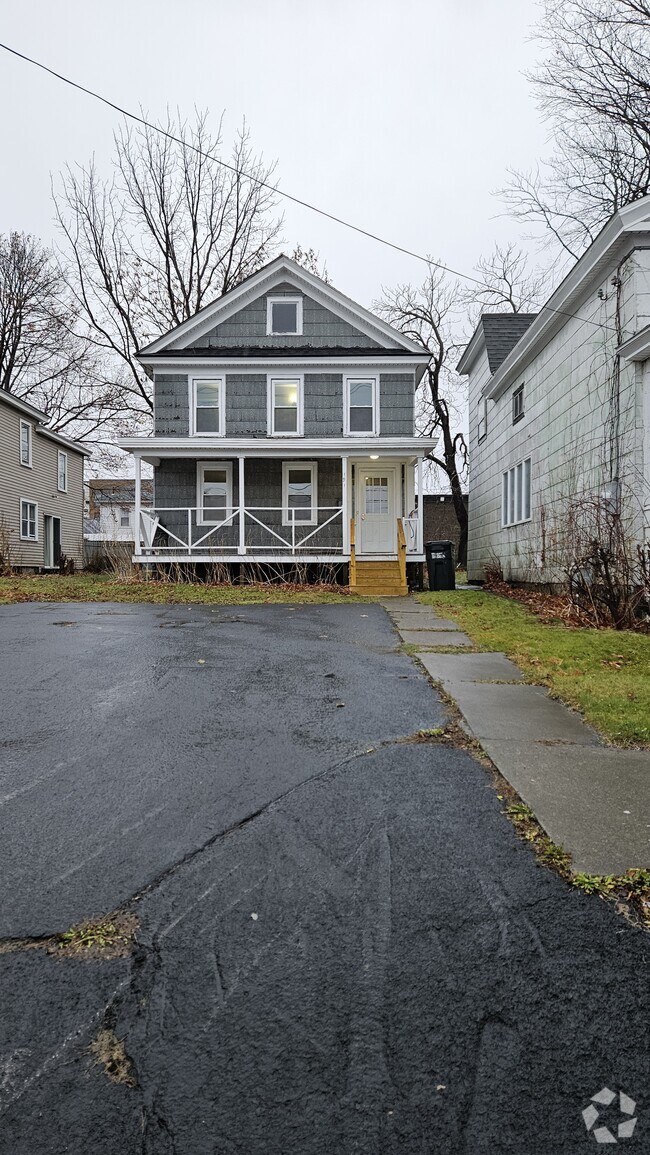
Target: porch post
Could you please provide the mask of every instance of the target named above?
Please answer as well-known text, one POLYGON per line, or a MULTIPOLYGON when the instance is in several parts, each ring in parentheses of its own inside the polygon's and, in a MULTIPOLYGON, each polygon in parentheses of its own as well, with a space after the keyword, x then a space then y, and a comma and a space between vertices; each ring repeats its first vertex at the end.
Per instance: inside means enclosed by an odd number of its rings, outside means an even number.
POLYGON ((135 454, 135 514, 134 545, 135 555, 140 556, 142 551, 141 544, 141 459, 139 454, 135 454))
POLYGON ((350 554, 350 520, 348 510, 348 460, 347 456, 342 456, 341 461, 342 503, 342 541, 343 555, 350 554))
POLYGON ((423 513, 424 509, 423 488, 423 458, 419 457, 417 463, 417 481, 418 491, 417 512, 418 516, 417 535, 417 549, 419 553, 422 553, 424 547, 423 542, 423 513))
POLYGON ((243 555, 246 553, 245 529, 245 516, 244 512, 245 502, 244 482, 245 468, 245 458, 241 455, 238 456, 238 490, 239 520, 239 535, 238 554, 243 555))

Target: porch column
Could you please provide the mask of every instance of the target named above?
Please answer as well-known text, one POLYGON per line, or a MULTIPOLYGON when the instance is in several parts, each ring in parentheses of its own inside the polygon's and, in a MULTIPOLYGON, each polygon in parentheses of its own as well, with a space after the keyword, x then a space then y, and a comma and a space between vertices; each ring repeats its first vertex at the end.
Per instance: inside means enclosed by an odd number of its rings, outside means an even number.
POLYGON ((417 552, 423 553, 423 514, 424 510, 423 489, 423 458, 419 457, 417 463, 417 487, 418 491, 417 510, 418 519, 417 532, 417 552))
POLYGON ((142 551, 141 546, 141 459, 138 453, 135 456, 135 514, 134 545, 135 555, 140 556, 142 551))
POLYGON ((246 552, 245 529, 245 518, 244 514, 245 498, 244 484, 245 462, 245 458, 241 455, 238 456, 238 494, 239 516, 239 535, 238 554, 243 556, 246 552))
POLYGON ((348 509, 348 458, 344 455, 341 460, 342 500, 342 532, 343 554, 350 554, 350 521, 348 509))

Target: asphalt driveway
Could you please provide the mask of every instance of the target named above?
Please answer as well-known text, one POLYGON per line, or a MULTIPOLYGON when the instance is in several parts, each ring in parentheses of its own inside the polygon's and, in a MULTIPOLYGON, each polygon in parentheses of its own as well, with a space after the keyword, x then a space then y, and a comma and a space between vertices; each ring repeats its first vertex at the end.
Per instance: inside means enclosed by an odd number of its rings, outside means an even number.
POLYGON ((398 639, 381 607, 343 606, 196 607, 29 605, 0 608, 2 936, 34 938, 132 901, 141 924, 134 956, 113 962, 59 961, 33 948, 0 955, 2 1013, 0 1051, 0 1150, 15 1153, 318 1155, 342 1152, 557 1155, 595 1148, 594 1127, 619 1125, 614 1102, 588 1133, 580 1112, 604 1085, 635 1098, 639 1121, 624 1150, 650 1150, 648 940, 599 900, 586 898, 540 867, 504 817, 485 770, 463 750, 402 740, 445 721, 445 709, 398 639), (114 1085, 90 1058, 87 1046, 103 1026, 124 1040, 138 1086, 114 1085))

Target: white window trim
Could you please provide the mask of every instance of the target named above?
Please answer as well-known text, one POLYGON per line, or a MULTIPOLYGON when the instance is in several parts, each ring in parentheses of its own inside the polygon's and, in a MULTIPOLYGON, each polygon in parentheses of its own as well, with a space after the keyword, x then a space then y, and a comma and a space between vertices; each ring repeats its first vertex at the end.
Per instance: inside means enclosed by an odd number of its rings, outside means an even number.
POLYGON ((19 525, 20 531, 20 540, 39 543, 39 514, 38 503, 30 499, 25 499, 21 498, 20 501, 19 513, 20 521, 19 525), (22 531, 23 513, 23 504, 33 505, 35 508, 35 536, 33 537, 24 535, 22 531))
POLYGON ((63 451, 58 451, 57 456, 57 488, 59 492, 68 493, 68 454, 63 451), (63 478, 64 476, 64 484, 61 486, 61 463, 62 459, 64 463, 63 478))
POLYGON ((523 382, 513 390, 511 398, 511 412, 512 424, 518 424, 525 416, 525 383, 523 382), (515 398, 521 398, 521 412, 516 415, 515 412, 515 398))
POLYGON ((266 336, 299 336, 303 335, 303 297, 299 295, 271 295, 267 296, 267 313, 266 336), (288 332, 274 331, 272 327, 272 307, 273 303, 277 303, 296 304, 297 308, 296 313, 296 332, 288 332))
POLYGON ((304 374, 288 373, 284 375, 272 374, 267 374, 267 428, 269 437, 288 438, 302 437, 304 430, 304 374), (274 427, 274 383, 284 384, 296 381, 298 385, 297 412, 297 432, 276 431, 274 427))
POLYGON ((32 468, 32 455, 33 433, 33 427, 31 423, 20 419, 19 444, 19 461, 22 467, 28 468, 32 468), (24 427, 28 430, 28 461, 24 462, 22 459, 22 431, 24 427))
POLYGON ((189 380, 189 403, 190 417, 189 424, 191 436, 204 438, 209 437, 225 437, 226 423, 225 417, 226 409, 226 374, 214 374, 204 373, 192 375, 189 380), (196 385, 203 381, 219 384, 219 404, 220 426, 218 431, 198 432, 196 426, 196 385))
POLYGON ((528 457, 518 461, 507 470, 503 471, 501 483, 502 490, 501 497, 501 518, 502 528, 511 528, 518 525, 529 523, 532 519, 532 459, 528 457), (529 466, 529 510, 528 515, 517 518, 516 499, 516 470, 521 466, 522 487, 521 500, 522 514, 525 507, 525 497, 524 482, 527 462, 529 466), (509 516, 509 508, 513 503, 511 495, 511 487, 514 483, 514 518, 511 520, 509 516))
POLYGON ((344 400, 343 431, 344 435, 355 438, 364 437, 378 436, 380 431, 379 392, 379 376, 357 374, 344 376, 344 400), (373 388, 372 400, 373 414, 373 427, 371 431, 351 431, 350 426, 350 383, 358 381, 371 381, 373 388))
POLYGON ((311 471, 312 500, 310 519, 296 519, 295 526, 314 526, 318 524, 318 473, 317 462, 313 461, 301 462, 297 461, 282 461, 282 527, 291 526, 293 523, 289 513, 288 498, 289 469, 303 469, 311 471))
POLYGON ((225 520, 232 517, 233 511, 233 470, 232 461, 225 461, 207 460, 197 462, 197 480, 196 521, 197 525, 219 525, 225 520), (226 508, 223 517, 213 520, 204 520, 203 515, 203 495, 204 473, 206 469, 224 468, 226 472, 226 508))

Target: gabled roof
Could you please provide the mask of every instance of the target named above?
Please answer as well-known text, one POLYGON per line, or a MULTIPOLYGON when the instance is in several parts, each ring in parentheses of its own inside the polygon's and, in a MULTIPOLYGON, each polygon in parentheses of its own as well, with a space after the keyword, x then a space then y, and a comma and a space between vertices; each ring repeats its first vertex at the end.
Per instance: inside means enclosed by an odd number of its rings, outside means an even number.
POLYGON ((457 365, 457 371, 462 374, 468 373, 475 359, 484 348, 487 354, 490 373, 494 374, 536 318, 537 314, 509 313, 485 313, 480 317, 476 328, 457 365))
POLYGON ((70 450, 75 451, 84 456, 90 456, 90 451, 80 443, 69 438, 46 427, 48 419, 47 414, 21 399, 16 397, 0 387, 0 401, 15 409, 34 422, 35 432, 52 440, 70 450))
POLYGON ((175 350, 188 351, 198 339, 249 303, 280 284, 288 281, 309 296, 390 351, 421 354, 423 363, 428 363, 429 355, 421 346, 289 258, 281 255, 247 278, 236 287, 201 310, 189 319, 152 342, 139 351, 139 357, 151 359, 153 355, 170 352, 169 346, 174 344, 175 350))

